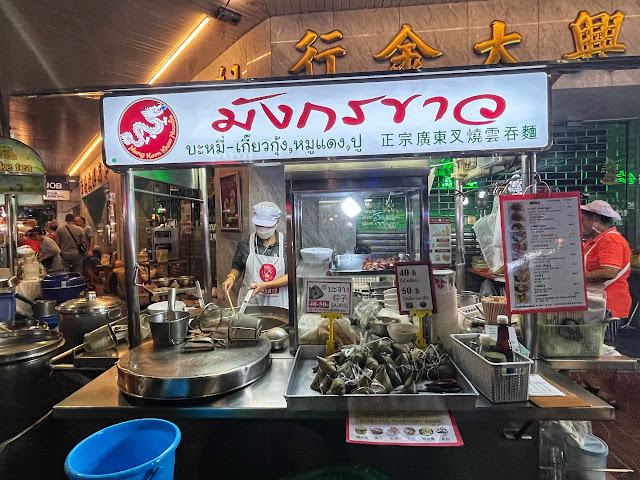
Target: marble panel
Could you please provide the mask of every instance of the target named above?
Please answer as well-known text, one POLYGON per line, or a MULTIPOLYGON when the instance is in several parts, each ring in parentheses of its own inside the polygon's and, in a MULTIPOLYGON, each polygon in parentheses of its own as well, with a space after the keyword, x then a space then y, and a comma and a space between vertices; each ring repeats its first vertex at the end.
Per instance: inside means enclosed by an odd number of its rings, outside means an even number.
POLYGON ((227 58, 227 62, 220 64, 226 67, 227 71, 227 78, 230 78, 231 73, 230 72, 231 66, 234 64, 239 64, 242 70, 246 69, 247 59, 247 53, 246 49, 247 43, 247 36, 245 35, 232 45, 224 54, 227 58))
POLYGON ((612 85, 640 85, 640 69, 635 69, 633 70, 618 70, 611 72, 611 81, 612 85))
POLYGON ((538 1, 508 0, 488 0, 490 1, 472 2, 468 2, 468 24, 470 28, 484 26, 489 27, 494 20, 500 20, 506 23, 508 28, 512 28, 511 25, 517 25, 537 23, 538 19, 538 1))
POLYGON ((346 11, 334 12, 334 24, 333 28, 340 30, 345 38, 356 36, 365 36, 386 35, 392 38, 396 34, 400 27, 400 8, 386 8, 382 9, 369 9, 353 11, 346 11))
MULTIPOLYGON (((581 11, 587 11, 590 15, 594 15, 604 11, 612 14, 613 0, 564 0, 560 1, 554 0, 539 0, 539 22, 542 24, 561 21, 567 22, 567 26, 575 20, 581 11)), ((517 0, 510 0, 514 2, 517 0)))
POLYGON ((428 31, 446 29, 451 29, 466 28, 468 23, 467 10, 467 3, 448 3, 446 4, 424 5, 406 7, 400 8, 400 25, 407 23, 411 25, 414 31, 428 31))
MULTIPOLYGON (((523 36, 520 43, 511 45, 505 47, 507 51, 519 62, 526 62, 535 61, 539 59, 538 44, 538 25, 508 25, 505 34, 516 32, 523 36)), ((469 48, 472 64, 483 64, 490 52, 480 55, 475 53, 473 49, 475 44, 486 40, 490 40, 492 36, 492 32, 490 27, 485 27, 481 28, 469 28, 469 48)))
POLYGON ((453 30, 431 31, 416 31, 419 37, 430 46, 435 49, 442 51, 443 55, 433 59, 427 59, 422 62, 424 68, 434 68, 450 66, 467 65, 477 60, 471 58, 472 50, 467 31, 463 29, 451 29, 453 30))
POLYGON ((298 42, 303 36, 307 29, 315 31, 318 35, 329 32, 333 30, 333 12, 318 12, 308 14, 284 16, 271 18, 271 43, 282 42, 298 42))
POLYGON ((246 54, 247 62, 251 61, 269 52, 271 48, 270 38, 271 26, 271 19, 268 18, 245 35, 246 39, 246 54))
MULTIPOLYGON (((280 42, 271 44, 271 74, 275 77, 285 77, 290 75, 288 71, 299 59, 302 54, 295 48, 296 42, 280 42)), ((319 65, 320 69, 316 71, 324 73, 326 67, 323 65, 319 65)), ((297 75, 304 75, 303 71, 297 75)))
POLYGON ((246 68, 246 74, 243 70, 243 78, 266 78, 272 76, 271 52, 264 54, 266 56, 248 62, 246 68))
POLYGON ((301 248, 321 247, 332 248, 340 254, 352 253, 356 243, 355 219, 350 219, 341 211, 340 202, 333 197, 323 197, 315 196, 302 199, 302 209, 301 248))
POLYGON ((370 36, 347 37, 341 41, 341 45, 347 50, 347 54, 336 62, 336 68, 339 73, 354 72, 387 71, 390 67, 389 61, 380 62, 375 60, 373 56, 385 48, 392 37, 388 35, 372 35, 370 36))
MULTIPOLYGON (((624 55, 640 55, 640 16, 632 16, 630 17, 625 17, 621 25, 620 33, 617 41, 626 45, 627 49, 624 55)), ((612 57, 620 54, 611 54, 612 57)))
POLYGON ((575 45, 571 31, 567 22, 555 22, 553 23, 542 23, 538 25, 539 39, 539 50, 538 54, 540 60, 557 60, 562 59, 564 54, 575 52, 575 45))
POLYGON ((622 11, 627 17, 632 16, 640 16, 640 2, 637 0, 613 0, 612 13, 617 10, 622 11))

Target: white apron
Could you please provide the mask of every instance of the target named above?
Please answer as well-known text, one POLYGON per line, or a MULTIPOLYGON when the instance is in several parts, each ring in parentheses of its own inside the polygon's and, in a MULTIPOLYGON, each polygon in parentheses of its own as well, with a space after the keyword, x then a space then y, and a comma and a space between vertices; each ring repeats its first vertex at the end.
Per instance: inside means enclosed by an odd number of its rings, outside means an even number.
MULTIPOLYGON (((606 300, 606 288, 613 283, 622 277, 630 268, 630 263, 628 263, 613 279, 593 284, 587 284, 587 289, 589 293, 603 296, 606 300)), ((611 230, 603 235, 600 239, 598 239, 590 249, 584 254, 583 258, 585 270, 586 272, 587 258, 588 254, 594 249, 599 241, 605 236, 609 234, 616 234, 621 235, 617 230, 611 230)))
MULTIPOLYGON (((278 257, 262 255, 256 252, 256 234, 252 233, 249 240, 250 251, 247 259, 243 281, 239 294, 238 299, 239 304, 243 301, 252 283, 266 282, 271 281, 286 274, 284 251, 284 237, 282 233, 278 233, 279 253, 278 257)), ((267 288, 262 291, 250 299, 249 305, 268 306, 273 306, 285 308, 289 309, 288 294, 288 286, 276 288, 267 288)))

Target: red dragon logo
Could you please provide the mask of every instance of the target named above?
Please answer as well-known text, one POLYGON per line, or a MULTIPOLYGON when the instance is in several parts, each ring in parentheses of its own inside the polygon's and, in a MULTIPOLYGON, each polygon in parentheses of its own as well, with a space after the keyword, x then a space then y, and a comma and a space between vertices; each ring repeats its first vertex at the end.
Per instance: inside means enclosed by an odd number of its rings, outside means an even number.
POLYGON ((167 155, 175 145, 178 132, 177 118, 171 108, 165 103, 156 99, 141 99, 133 102, 126 108, 120 118, 119 125, 119 137, 121 145, 135 158, 145 161, 155 161, 167 155))
POLYGON ((265 264, 263 265, 262 265, 259 271, 260 278, 261 278, 263 282, 268 282, 274 280, 276 276, 276 268, 271 264, 265 264))

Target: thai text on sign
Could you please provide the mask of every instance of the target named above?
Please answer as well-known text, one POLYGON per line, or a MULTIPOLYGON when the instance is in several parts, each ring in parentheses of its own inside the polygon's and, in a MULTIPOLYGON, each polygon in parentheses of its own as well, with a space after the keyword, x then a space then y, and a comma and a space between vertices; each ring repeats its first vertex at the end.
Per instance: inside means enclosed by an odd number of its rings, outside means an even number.
POLYGON ((308 313, 336 313, 350 316, 352 307, 352 285, 351 281, 337 280, 320 280, 306 279, 304 288, 305 298, 304 311, 308 313))

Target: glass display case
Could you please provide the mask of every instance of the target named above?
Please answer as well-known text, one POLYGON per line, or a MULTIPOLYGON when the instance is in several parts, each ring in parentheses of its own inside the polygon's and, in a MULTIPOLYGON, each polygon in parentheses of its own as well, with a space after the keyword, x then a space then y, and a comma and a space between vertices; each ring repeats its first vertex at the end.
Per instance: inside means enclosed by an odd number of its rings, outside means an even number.
MULTIPOLYGON (((351 279, 354 292, 369 290, 372 285, 390 288, 395 284, 394 264, 401 261, 428 259, 429 244, 428 233, 428 171, 421 171, 419 176, 386 176, 379 171, 377 177, 345 178, 296 179, 294 174, 287 180, 287 212, 289 243, 288 262, 289 284, 293 289, 289 296, 291 331, 295 337, 292 348, 297 348, 299 337, 308 328, 309 316, 303 312, 305 280, 311 278, 351 279), (306 327, 299 330, 301 320, 306 327)), ((316 343, 307 337, 300 343, 316 343)), ((357 305, 358 297, 351 303, 357 305)))

